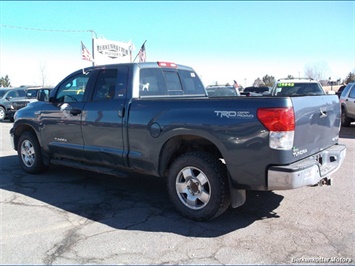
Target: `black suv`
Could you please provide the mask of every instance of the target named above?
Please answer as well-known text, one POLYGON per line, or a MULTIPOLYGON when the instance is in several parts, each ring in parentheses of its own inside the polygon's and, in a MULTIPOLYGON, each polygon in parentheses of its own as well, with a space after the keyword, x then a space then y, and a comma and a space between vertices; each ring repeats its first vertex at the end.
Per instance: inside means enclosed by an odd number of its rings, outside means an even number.
POLYGON ((10 121, 13 122, 14 120, 14 115, 16 111, 26 106, 30 103, 33 102, 38 101, 38 99, 44 100, 48 100, 50 91, 53 89, 51 88, 34 87, 32 88, 27 88, 26 92, 26 96, 23 100, 23 98, 19 99, 13 99, 11 107, 9 111, 8 109, 7 115, 10 121))
POLYGON ((0 88, 0 121, 4 120, 6 118, 10 116, 11 110, 13 107, 12 105, 14 101, 18 101, 23 100, 26 98, 26 88, 14 88, 8 87, 6 88, 0 88))
POLYGON ((217 97, 234 96, 240 96, 240 91, 233 86, 227 85, 210 85, 206 87, 206 91, 207 91, 209 97, 217 97))
POLYGON ((266 86, 257 87, 253 86, 251 87, 246 87, 241 94, 241 95, 248 96, 262 96, 264 92, 270 92, 271 90, 271 88, 266 86))

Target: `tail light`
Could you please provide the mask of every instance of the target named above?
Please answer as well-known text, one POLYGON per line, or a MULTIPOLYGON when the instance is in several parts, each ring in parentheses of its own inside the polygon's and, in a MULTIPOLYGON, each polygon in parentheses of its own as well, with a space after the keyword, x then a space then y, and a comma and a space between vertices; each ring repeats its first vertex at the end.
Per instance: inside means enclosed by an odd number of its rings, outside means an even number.
POLYGON ((270 131, 269 138, 269 144, 270 148, 280 150, 288 150, 292 149, 294 141, 295 117, 293 108, 289 107, 283 108, 259 108, 257 111, 257 116, 261 123, 270 131))
POLYGON ((160 67, 164 67, 177 68, 177 65, 175 63, 167 62, 157 62, 160 67))

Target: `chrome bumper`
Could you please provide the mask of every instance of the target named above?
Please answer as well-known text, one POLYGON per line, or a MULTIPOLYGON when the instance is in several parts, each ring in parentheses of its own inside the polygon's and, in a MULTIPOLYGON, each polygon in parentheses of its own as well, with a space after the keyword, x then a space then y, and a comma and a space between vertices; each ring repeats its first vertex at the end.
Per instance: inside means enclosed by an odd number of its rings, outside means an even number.
POLYGON ((268 169, 268 190, 282 190, 293 189, 306 186, 311 186, 316 184, 325 178, 336 172, 343 162, 346 155, 346 149, 345 145, 333 145, 333 146, 323 151, 292 164, 284 166, 273 166, 268 169))

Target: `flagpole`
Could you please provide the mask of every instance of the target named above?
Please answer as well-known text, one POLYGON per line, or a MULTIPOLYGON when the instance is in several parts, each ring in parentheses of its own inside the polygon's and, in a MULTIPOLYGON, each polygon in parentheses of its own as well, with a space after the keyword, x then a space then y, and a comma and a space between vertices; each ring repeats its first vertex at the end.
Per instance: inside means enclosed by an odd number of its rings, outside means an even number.
POLYGON ((94 46, 95 42, 94 40, 96 36, 97 39, 97 35, 95 31, 94 30, 90 30, 92 37, 92 58, 93 62, 92 60, 92 65, 95 66, 95 50, 94 46))
POLYGON ((95 66, 95 58, 94 53, 95 51, 94 47, 95 41, 94 40, 94 36, 92 36, 92 56, 93 62, 92 60, 92 65, 95 66))
MULTIPOLYGON (((138 52, 134 60, 133 61, 134 63, 139 54, 139 52, 138 52)), ((142 44, 141 48, 144 46, 147 40, 144 40, 146 41, 142 44)), ((140 50, 139 49, 139 51, 140 51, 140 50)))

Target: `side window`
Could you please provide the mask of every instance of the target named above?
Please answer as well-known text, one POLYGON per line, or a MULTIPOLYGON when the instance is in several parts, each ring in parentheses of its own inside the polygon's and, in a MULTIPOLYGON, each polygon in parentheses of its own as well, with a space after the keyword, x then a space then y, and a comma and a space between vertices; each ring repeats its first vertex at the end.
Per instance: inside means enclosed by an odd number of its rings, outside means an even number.
POLYGON ((117 82, 116 91, 115 97, 121 98, 119 97, 125 97, 126 95, 128 83, 128 67, 122 66, 120 67, 118 67, 118 78, 117 82))
POLYGON ((75 76, 71 77, 61 84, 60 87, 57 92, 56 99, 59 102, 82 102, 85 91, 90 75, 90 73, 86 74, 79 74, 75 76))
POLYGON ((99 72, 95 86, 94 91, 93 97, 93 101, 98 101, 114 99, 119 94, 116 94, 116 89, 118 72, 117 69, 104 69, 99 72))
POLYGON ((140 79, 139 90, 140 96, 149 96, 166 95, 167 91, 165 84, 164 77, 162 72, 161 69, 157 68, 153 68, 149 69, 145 69, 141 69, 140 74, 140 79))
POLYGON ((351 91, 349 95, 349 98, 355 98, 355 83, 352 87, 351 91))
POLYGON ((18 90, 18 96, 16 97, 26 97, 26 91, 24 90, 18 90))

